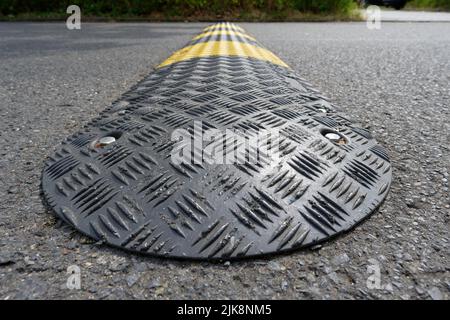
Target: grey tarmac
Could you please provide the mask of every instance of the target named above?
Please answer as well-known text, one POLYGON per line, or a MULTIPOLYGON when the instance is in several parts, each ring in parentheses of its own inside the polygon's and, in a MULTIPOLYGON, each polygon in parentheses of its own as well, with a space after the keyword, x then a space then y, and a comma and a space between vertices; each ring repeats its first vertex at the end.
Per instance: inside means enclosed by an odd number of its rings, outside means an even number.
POLYGON ((450 295, 449 258, 449 235, 450 91, 450 23, 382 23, 382 30, 368 30, 364 22, 348 23, 244 23, 240 25, 333 101, 342 111, 367 128, 388 151, 393 165, 393 182, 389 196, 377 212, 351 232, 323 245, 290 254, 263 259, 216 263, 179 261, 152 258, 131 254, 91 241, 56 219, 42 202, 40 180, 44 161, 63 139, 80 128, 173 52, 180 48, 208 24, 162 23, 82 24, 82 30, 67 30, 64 23, 0 23, 0 189, 0 299, 144 299, 257 298, 290 299, 448 299, 450 295), (81 290, 67 288, 68 268, 74 265, 80 268, 81 290), (378 270, 380 283, 371 281, 378 270))

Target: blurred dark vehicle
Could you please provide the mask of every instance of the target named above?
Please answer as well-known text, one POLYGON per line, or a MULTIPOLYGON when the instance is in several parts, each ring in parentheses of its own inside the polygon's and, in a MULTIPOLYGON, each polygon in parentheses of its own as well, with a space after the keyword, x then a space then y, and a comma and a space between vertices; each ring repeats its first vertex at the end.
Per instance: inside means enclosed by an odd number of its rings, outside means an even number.
POLYGON ((394 9, 399 10, 403 8, 406 4, 408 0, 360 0, 358 1, 362 6, 366 7, 370 5, 379 5, 391 7, 396 8, 394 9))

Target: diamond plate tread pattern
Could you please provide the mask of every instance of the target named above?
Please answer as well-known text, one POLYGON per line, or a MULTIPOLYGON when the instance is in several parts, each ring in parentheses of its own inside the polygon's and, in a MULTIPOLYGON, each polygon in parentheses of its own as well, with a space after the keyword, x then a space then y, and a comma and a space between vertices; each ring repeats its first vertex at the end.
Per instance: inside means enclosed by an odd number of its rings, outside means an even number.
MULTIPOLYGON (((306 82, 288 68, 255 58, 234 56, 212 56, 187 59, 161 67, 152 72, 78 132, 66 139, 46 163, 42 178, 44 197, 57 216, 91 238, 104 241, 110 245, 145 254, 181 258, 206 259, 230 259, 275 253, 313 245, 350 229, 372 213, 386 196, 391 182, 391 167, 386 150, 375 141, 368 131, 354 124, 306 82), (247 134, 257 134, 258 130, 276 128, 280 130, 280 158, 276 161, 261 159, 256 163, 228 164, 188 163, 174 164, 169 157, 176 143, 171 138, 172 131, 181 127, 192 133, 195 120, 202 120, 203 129, 231 129, 246 130, 247 134), (115 136, 116 142, 104 148, 93 148, 92 143, 105 136, 115 136), (323 132, 339 132, 349 143, 339 144, 326 139, 323 132)), ((220 25, 215 30, 230 29, 220 25)))

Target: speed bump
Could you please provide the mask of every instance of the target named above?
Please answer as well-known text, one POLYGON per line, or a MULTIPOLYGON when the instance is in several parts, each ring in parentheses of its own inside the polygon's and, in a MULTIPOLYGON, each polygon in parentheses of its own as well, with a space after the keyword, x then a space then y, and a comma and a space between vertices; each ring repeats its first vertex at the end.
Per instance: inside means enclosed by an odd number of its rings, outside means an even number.
MULTIPOLYGON (((263 255, 287 251, 320 243, 352 228, 376 210, 388 193, 391 181, 391 164, 386 150, 378 144, 369 132, 353 123, 307 82, 298 76, 281 60, 238 26, 220 22, 205 29, 183 48, 176 52, 78 132, 67 138, 45 164, 42 179, 44 197, 57 216, 87 236, 117 247, 149 255, 198 259, 230 259, 263 255), (178 129, 193 135, 236 130, 244 138, 253 137, 266 130, 279 134, 265 145, 271 152, 277 142, 277 157, 257 152, 257 158, 243 157, 240 161, 220 163, 202 160, 206 149, 220 140, 202 141, 183 155, 200 155, 200 159, 175 161, 173 157, 180 149, 178 129)), ((233 152, 240 147, 231 143, 233 152)))

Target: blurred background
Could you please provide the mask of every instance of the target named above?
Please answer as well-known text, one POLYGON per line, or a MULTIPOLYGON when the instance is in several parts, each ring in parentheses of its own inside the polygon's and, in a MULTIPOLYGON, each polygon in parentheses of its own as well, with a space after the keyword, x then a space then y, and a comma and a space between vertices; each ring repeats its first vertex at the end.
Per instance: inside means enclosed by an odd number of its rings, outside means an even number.
POLYGON ((47 20, 67 18, 66 9, 71 4, 79 5, 84 19, 141 20, 164 21, 212 21, 220 19, 246 21, 295 21, 334 20, 360 20, 360 8, 373 4, 384 5, 393 9, 402 9, 411 10, 420 9, 450 11, 450 0, 117 0, 113 1, 107 0, 0 0, 0 20, 33 20, 40 19, 47 20))

